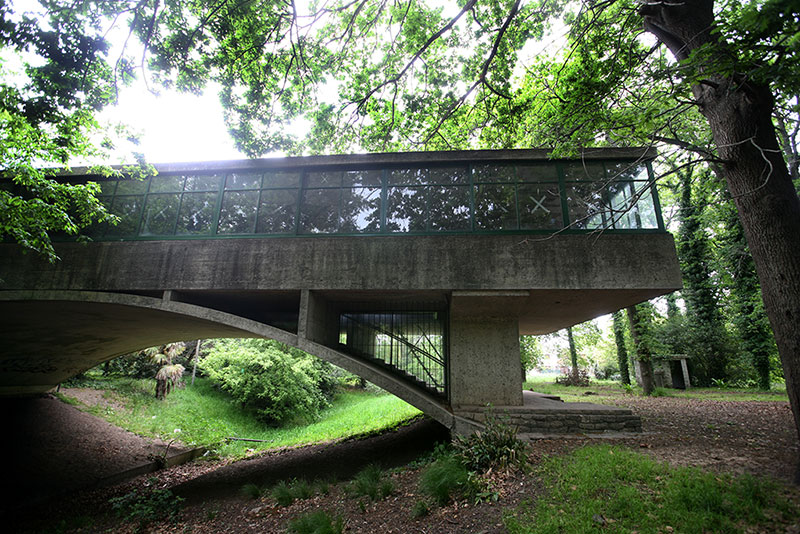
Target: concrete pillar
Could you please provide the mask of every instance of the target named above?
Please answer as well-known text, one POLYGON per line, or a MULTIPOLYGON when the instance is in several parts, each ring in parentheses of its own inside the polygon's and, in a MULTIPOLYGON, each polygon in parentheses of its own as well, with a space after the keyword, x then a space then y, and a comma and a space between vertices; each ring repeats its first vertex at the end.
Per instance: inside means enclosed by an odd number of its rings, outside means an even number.
POLYGON ((684 379, 685 388, 688 389, 691 387, 690 379, 688 369, 687 360, 685 359, 680 359, 681 367, 684 379))
POLYGON ((298 332, 298 337, 331 347, 335 346, 338 336, 338 314, 318 292, 303 289, 301 293, 298 332))
POLYGON ((450 404, 456 409, 460 406, 484 406, 489 403, 495 406, 522 406, 522 384, 519 339, 518 317, 497 317, 451 316, 450 323, 449 373, 450 379, 450 404))

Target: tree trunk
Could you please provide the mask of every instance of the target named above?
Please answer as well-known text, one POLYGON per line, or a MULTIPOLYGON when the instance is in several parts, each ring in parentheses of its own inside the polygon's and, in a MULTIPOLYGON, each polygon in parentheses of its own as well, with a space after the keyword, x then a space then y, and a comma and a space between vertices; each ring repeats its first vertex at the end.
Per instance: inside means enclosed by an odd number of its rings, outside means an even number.
POLYGON ((158 378, 156 381, 156 385, 155 396, 158 400, 164 400, 166 396, 167 392, 167 379, 158 378))
MULTIPOLYGON (((713 0, 696 0, 692 2, 645 4, 640 9, 647 29, 671 50, 678 60, 686 59, 692 51, 702 45, 710 45, 703 58, 704 64, 695 67, 698 72, 708 72, 708 78, 693 87, 694 96, 709 124, 722 162, 720 167, 734 201, 759 278, 766 312, 769 318, 781 358, 789 397, 799 438, 800 430, 800 332, 797 325, 800 318, 800 203, 785 162, 782 157, 772 119, 774 100, 769 87, 751 81, 740 75, 721 75, 708 68, 728 63, 735 53, 715 32, 713 0)), ((800 484, 800 461, 795 480, 800 484)))
POLYGON ((201 342, 201 340, 197 340, 193 361, 193 365, 191 381, 191 385, 194 385, 199 354, 201 342))
POLYGON ((571 362, 571 369, 573 385, 578 385, 578 372, 577 353, 573 335, 571 327, 568 327, 567 330, 569 350, 570 354, 571 362))
POLYGON ((654 389, 652 362, 652 356, 646 338, 640 314, 635 306, 631 306, 626 309, 628 317, 631 334, 635 346, 636 359, 639 363, 643 392, 645 396, 651 395, 654 389))
POLYGON ((620 372, 620 376, 622 384, 631 385, 628 363, 628 356, 625 344, 622 320, 620 312, 616 312, 612 315, 613 329, 617 351, 618 363, 620 372))

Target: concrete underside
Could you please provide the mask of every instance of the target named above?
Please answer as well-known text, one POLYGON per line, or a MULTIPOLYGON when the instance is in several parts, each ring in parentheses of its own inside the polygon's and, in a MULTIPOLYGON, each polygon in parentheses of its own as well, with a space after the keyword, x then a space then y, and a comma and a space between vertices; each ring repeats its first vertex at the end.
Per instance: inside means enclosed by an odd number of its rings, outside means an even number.
POLYGON ((518 335, 547 333, 677 289, 681 279, 671 235, 651 234, 555 235, 544 239, 528 236, 430 236, 237 239, 112 242, 58 245, 59 262, 51 264, 32 254, 22 254, 15 245, 0 245, 0 395, 15 395, 45 391, 65 379, 115 356, 171 341, 219 337, 268 337, 295 346, 355 372, 416 406, 453 429, 459 426, 458 407, 487 404, 522 407, 518 335), (404 384, 387 372, 336 350, 340 311, 406 309, 410 305, 449 312, 449 398, 437 398, 404 384))

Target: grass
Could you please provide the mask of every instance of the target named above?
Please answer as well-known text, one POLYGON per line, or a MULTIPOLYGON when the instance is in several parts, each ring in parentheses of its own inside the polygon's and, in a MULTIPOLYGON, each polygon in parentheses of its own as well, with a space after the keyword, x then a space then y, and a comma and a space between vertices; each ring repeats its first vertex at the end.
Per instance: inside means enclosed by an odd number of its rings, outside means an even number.
MULTIPOLYGON (((553 377, 537 377, 524 383, 524 389, 532 390, 541 393, 560 396, 565 402, 595 402, 602 403, 604 399, 611 399, 629 395, 619 382, 607 380, 593 380, 589 387, 574 387, 555 384, 553 377), (594 395, 584 395, 588 391, 594 395)), ((686 390, 659 388, 659 396, 722 401, 754 401, 758 402, 777 401, 789 402, 784 385, 771 391, 764 391, 749 389, 721 388, 717 387, 707 388, 691 388, 686 390)), ((632 394, 641 395, 641 388, 633 386, 632 394)))
POLYGON ((120 379, 87 380, 82 386, 106 390, 105 396, 110 401, 125 408, 92 407, 87 410, 116 425, 141 435, 178 440, 189 445, 213 448, 221 455, 235 458, 244 456, 250 451, 327 441, 359 434, 373 432, 400 424, 420 414, 419 410, 391 395, 352 390, 341 391, 334 399, 330 408, 324 410, 319 421, 305 425, 294 425, 278 428, 267 427, 205 379, 198 379, 193 386, 175 390, 163 401, 156 400, 153 394, 154 380, 120 379), (235 441, 225 441, 226 437, 239 437, 267 441, 263 443, 235 441))
POLYGON ((611 534, 637 532, 677 532, 689 534, 763 532, 784 531, 786 526, 800 511, 797 501, 797 493, 773 483, 748 476, 735 477, 714 474, 694 468, 671 468, 633 451, 601 445, 582 448, 567 456, 549 459, 541 468, 540 475, 549 491, 534 504, 521 505, 515 512, 507 511, 503 519, 510 534, 533 534, 602 532, 611 534))
POLYGON ((351 482, 348 487, 348 492, 354 496, 358 497, 363 496, 367 497, 372 501, 382 500, 386 498, 394 492, 394 485, 392 481, 384 477, 384 471, 377 465, 371 464, 358 473, 351 482))

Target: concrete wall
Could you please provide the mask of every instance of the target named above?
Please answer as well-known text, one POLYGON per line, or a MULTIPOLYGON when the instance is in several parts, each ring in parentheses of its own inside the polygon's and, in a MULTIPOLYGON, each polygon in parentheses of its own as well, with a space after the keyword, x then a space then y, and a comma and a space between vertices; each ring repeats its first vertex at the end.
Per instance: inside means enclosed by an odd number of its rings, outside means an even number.
POLYGON ((671 234, 647 234, 624 234, 533 236, 413 236, 238 239, 73 243, 57 245, 60 261, 52 265, 33 254, 23 254, 16 245, 0 245, 0 291, 17 289, 119 291, 161 294, 161 290, 230 292, 311 290, 349 292, 370 292, 369 298, 380 298, 380 292, 400 292, 435 293, 438 298, 452 290, 490 290, 529 291, 527 301, 517 300, 522 333, 545 333, 680 288, 681 278, 671 234))
POLYGON ((450 402, 454 409, 464 406, 485 406, 489 404, 497 406, 522 405, 522 383, 519 342, 519 334, 516 317, 476 317, 450 317, 450 402))

